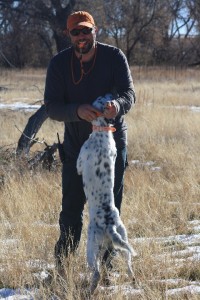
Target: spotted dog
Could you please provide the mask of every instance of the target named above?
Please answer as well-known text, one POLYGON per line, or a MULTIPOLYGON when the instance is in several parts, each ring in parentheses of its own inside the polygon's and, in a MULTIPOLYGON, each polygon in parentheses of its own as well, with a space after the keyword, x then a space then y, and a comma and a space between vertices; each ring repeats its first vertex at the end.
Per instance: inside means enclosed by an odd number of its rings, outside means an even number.
MULTIPOLYGON (((84 191, 88 202, 89 214, 88 236, 87 245, 87 260, 89 266, 93 272, 90 290, 92 294, 97 286, 100 279, 100 267, 103 253, 112 245, 125 251, 127 260, 128 269, 128 273, 133 280, 134 278, 133 272, 131 266, 131 256, 136 254, 128 243, 127 234, 125 227, 120 218, 118 209, 115 207, 113 190, 114 184, 114 170, 116 155, 116 147, 112 132, 114 128, 108 124, 109 120, 101 116, 92 122, 93 130, 87 141, 86 140, 82 147, 77 162, 77 168, 78 174, 82 175, 84 191)), ((106 106, 110 104, 113 98, 111 94, 107 94, 103 97, 99 97, 94 101, 93 106, 103 112, 106 106)))

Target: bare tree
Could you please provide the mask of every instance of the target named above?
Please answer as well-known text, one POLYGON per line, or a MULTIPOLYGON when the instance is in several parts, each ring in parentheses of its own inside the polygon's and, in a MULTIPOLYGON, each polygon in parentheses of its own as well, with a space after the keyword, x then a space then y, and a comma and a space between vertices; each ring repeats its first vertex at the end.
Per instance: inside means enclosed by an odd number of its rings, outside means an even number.
POLYGON ((166 41, 168 38, 169 28, 173 17, 171 13, 169 5, 166 1, 158 0, 125 0, 121 1, 109 0, 97 0, 93 6, 90 2, 90 8, 94 13, 99 29, 99 39, 103 38, 104 41, 108 41, 113 44, 122 49, 125 53, 129 62, 138 62, 144 64, 146 61, 146 57, 151 54, 158 44, 160 45, 164 43, 166 47, 166 41))
MULTIPOLYGON (((0 0, 0 36, 2 37, 2 41, 0 45, 0 54, 9 65, 15 64, 17 66, 23 67, 31 57, 30 52, 39 52, 41 47, 36 50, 36 46, 35 39, 39 37, 48 50, 50 55, 52 56, 52 48, 50 42, 50 36, 55 40, 57 51, 59 51, 68 45, 69 42, 63 32, 66 27, 66 22, 67 16, 71 13, 76 2, 76 0, 38 0, 33 1, 25 0, 0 0), (12 58, 10 63, 7 56, 12 58), (7 54, 3 55, 6 48, 7 54)), ((17 150, 17 154, 21 154, 23 151, 27 153, 31 146, 31 140, 36 134, 43 123, 47 118, 44 105, 42 105, 40 109, 29 119, 22 135, 19 140, 17 150)))
MULTIPOLYGON (((159 43, 155 43, 155 48, 153 53, 156 63, 169 63, 174 65, 179 64, 187 64, 192 61, 194 57, 198 56, 198 48, 194 46, 197 42, 197 36, 193 36, 192 32, 194 31, 196 22, 194 15, 191 10, 192 4, 193 1, 182 0, 182 1, 169 0, 165 2, 166 10, 166 14, 169 18, 165 18, 166 22, 166 29, 164 33, 160 35, 159 43)), ((162 29, 162 24, 160 24, 160 25, 162 29)))
POLYGON ((76 0, 37 0, 33 1, 25 0, 0 0, 0 34, 5 37, 5 36, 17 31, 17 27, 19 28, 18 32, 21 32, 22 39, 24 34, 32 36, 33 34, 38 35, 43 42, 47 47, 50 52, 49 38, 54 39, 56 46, 57 51, 59 51, 68 45, 69 41, 63 32, 66 27, 66 22, 67 16, 72 12, 74 5, 75 7, 76 0))
POLYGON ((93 13, 99 30, 98 33, 98 40, 109 43, 113 44, 122 49, 125 53, 129 62, 131 62, 131 59, 134 55, 134 51, 138 43, 144 40, 145 29, 149 27, 155 17, 155 13, 156 5, 157 0, 149 0, 151 1, 140 0, 136 1, 132 0, 114 1, 116 0, 98 0, 94 2, 88 1, 79 1, 79 4, 93 13))

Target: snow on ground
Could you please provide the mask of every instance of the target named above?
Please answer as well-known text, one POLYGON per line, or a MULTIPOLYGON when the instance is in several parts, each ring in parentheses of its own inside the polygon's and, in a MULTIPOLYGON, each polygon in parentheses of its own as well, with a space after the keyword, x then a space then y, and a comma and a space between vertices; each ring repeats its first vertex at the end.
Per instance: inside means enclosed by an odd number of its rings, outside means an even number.
POLYGON ((34 300, 35 298, 36 291, 30 291, 26 290, 20 291, 22 290, 18 289, 19 290, 9 289, 4 288, 0 290, 0 299, 13 300, 34 300))
MULTIPOLYGON (((184 265, 186 261, 191 262, 200 262, 200 220, 194 220, 189 222, 188 223, 188 227, 195 233, 188 235, 185 234, 173 236, 152 238, 136 238, 131 240, 135 245, 143 243, 147 244, 153 241, 160 244, 171 245, 169 244, 181 243, 184 247, 184 249, 178 250, 173 250, 156 256, 157 260, 171 259, 176 266, 184 265)), ((174 297, 180 297, 185 294, 200 297, 200 281, 190 281, 178 278, 174 279, 151 280, 153 283, 157 282, 161 284, 164 284, 169 287, 166 290, 166 298, 171 297, 170 299, 174 297)), ((108 287, 99 286, 99 290, 106 292, 106 295, 113 297, 120 292, 129 297, 135 297, 139 296, 144 297, 144 291, 141 285, 134 287, 127 282, 127 283, 120 286, 118 285, 112 285, 108 287)), ((38 289, 15 289, 4 288, 0 290, 0 299, 15 300, 31 300, 38 299, 38 289)), ((36 278, 43 281, 47 275, 46 269, 53 269, 54 265, 49 265, 43 261, 37 260, 27 261, 27 266, 41 266, 41 273, 35 273, 36 278)), ((4 249, 9 247, 13 247, 17 245, 19 241, 14 239, 9 239, 7 240, 1 240, 0 242, 4 249)), ((120 276, 116 272, 113 276, 120 276)), ((1 250, 1 254, 3 254, 3 250, 1 250)), ((57 300, 53 298, 49 300, 57 300)))
POLYGON ((37 105, 33 104, 33 105, 25 103, 19 102, 15 102, 17 103, 10 104, 6 104, 0 103, 0 109, 7 109, 16 110, 20 111, 18 110, 29 111, 33 111, 38 109, 42 106, 41 105, 37 105))
POLYGON ((161 167, 160 166, 156 166, 155 163, 156 162, 150 161, 146 162, 142 162, 138 160, 133 160, 129 162, 130 167, 132 165, 136 166, 134 167, 142 168, 146 167, 148 168, 152 171, 160 171, 161 169, 161 167))
MULTIPOLYGON (((40 108, 41 105, 32 104, 28 104, 23 102, 15 102, 11 104, 0 103, 0 109, 8 109, 15 110, 32 111, 40 108)), ((170 106, 161 106, 164 108, 171 108, 181 110, 188 110, 192 112, 200 112, 200 106, 193 106, 187 105, 189 106, 184 105, 174 106, 168 105, 170 106)), ((27 98, 20 98, 16 99, 13 99, 13 101, 27 100, 30 100, 27 98)), ((42 100, 38 100, 38 102, 40 101, 42 100)), ((152 103, 148 104, 151 105, 151 104, 152 103)), ((1 101, 2 103, 2 100, 1 101)))
POLYGON ((180 105, 182 106, 173 106, 173 108, 178 109, 188 109, 192 111, 193 112, 200 112, 200 106, 186 106, 180 105))

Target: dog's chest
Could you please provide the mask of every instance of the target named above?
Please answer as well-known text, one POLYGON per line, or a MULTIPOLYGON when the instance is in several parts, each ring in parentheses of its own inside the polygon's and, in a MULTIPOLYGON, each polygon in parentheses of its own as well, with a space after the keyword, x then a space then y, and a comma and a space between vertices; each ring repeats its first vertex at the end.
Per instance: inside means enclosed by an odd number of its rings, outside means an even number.
POLYGON ((84 167, 88 165, 92 168, 93 171, 96 171, 96 169, 106 162, 110 164, 113 164, 113 160, 115 160, 116 154, 116 148, 114 139, 111 133, 103 132, 93 132, 85 142, 82 147, 81 154, 84 167))
POLYGON ((84 147, 88 152, 95 153, 94 151, 98 149, 104 149, 111 150, 115 150, 115 142, 111 132, 92 132, 87 141, 85 142, 84 147))
POLYGON ((98 210, 101 206, 102 213, 105 213, 107 207, 103 207, 106 203, 111 198, 113 193, 114 179, 114 168, 116 155, 116 151, 115 142, 111 133, 92 133, 88 139, 83 146, 82 151, 82 156, 83 168, 82 172, 83 180, 84 191, 85 191, 89 206, 93 209, 98 210))
POLYGON ((99 177, 98 172, 103 170, 104 169, 108 171, 108 169, 114 167, 115 160, 116 154, 116 149, 115 142, 111 133, 105 133, 93 132, 90 136, 89 138, 84 144, 82 148, 82 156, 83 164, 84 168, 90 169, 90 173, 93 172, 95 176, 99 177))

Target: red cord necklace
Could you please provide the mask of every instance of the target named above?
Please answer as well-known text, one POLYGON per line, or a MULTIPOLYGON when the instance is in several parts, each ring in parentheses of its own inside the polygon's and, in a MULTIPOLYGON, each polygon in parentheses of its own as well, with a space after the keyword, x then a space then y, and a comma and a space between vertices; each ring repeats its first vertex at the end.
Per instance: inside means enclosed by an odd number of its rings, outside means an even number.
POLYGON ((80 83, 83 78, 84 75, 88 75, 93 69, 96 61, 97 51, 97 46, 95 46, 95 51, 92 65, 86 73, 84 70, 82 59, 82 53, 79 59, 80 63, 81 74, 80 79, 76 81, 75 79, 73 67, 74 55, 74 51, 72 51, 71 60, 71 69, 72 79, 74 84, 77 85, 80 83))

